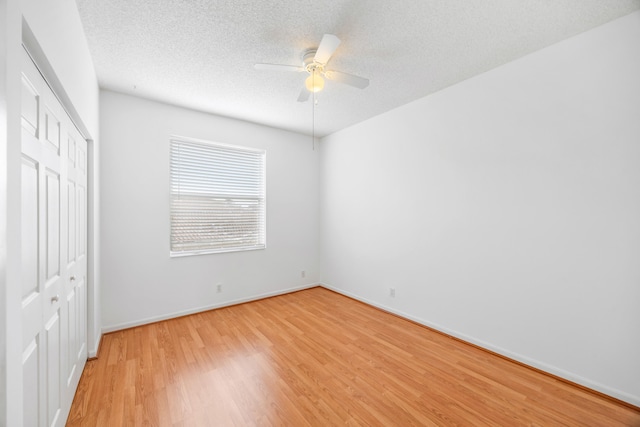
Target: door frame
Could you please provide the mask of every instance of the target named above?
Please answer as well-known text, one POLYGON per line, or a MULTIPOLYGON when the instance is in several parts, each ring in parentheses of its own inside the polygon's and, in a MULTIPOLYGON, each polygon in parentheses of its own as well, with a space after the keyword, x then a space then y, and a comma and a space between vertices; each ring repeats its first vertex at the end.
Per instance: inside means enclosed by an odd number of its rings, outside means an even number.
POLYGON ((0 281, 0 316, 0 425, 19 425, 23 415, 21 359, 22 355, 21 276, 21 219, 20 214, 21 194, 21 51, 26 48, 45 79, 82 135, 87 141, 87 165, 88 171, 87 196, 87 344, 89 357, 96 355, 101 336, 99 300, 99 259, 98 255, 99 235, 98 209, 99 205, 98 168, 99 148, 95 141, 98 135, 92 135, 79 114, 34 34, 21 13, 21 2, 17 0, 0 1, 0 23, 3 27, 0 33, 0 68, 0 133, 0 163, 7 168, 0 179, 0 281))

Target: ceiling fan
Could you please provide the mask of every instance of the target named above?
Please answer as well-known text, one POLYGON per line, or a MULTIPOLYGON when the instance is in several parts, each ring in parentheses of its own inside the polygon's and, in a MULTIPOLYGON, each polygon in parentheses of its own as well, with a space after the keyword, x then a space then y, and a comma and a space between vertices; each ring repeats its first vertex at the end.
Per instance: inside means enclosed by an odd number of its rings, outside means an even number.
POLYGON ((291 71, 294 72, 307 72, 309 75, 305 81, 305 86, 302 90, 298 98, 298 102, 304 102, 308 100, 310 93, 322 90, 324 86, 324 82, 323 78, 352 86, 361 89, 366 88, 369 84, 369 80, 365 78, 334 70, 326 69, 326 65, 341 42, 337 36, 325 33, 318 47, 305 50, 302 55, 302 66, 274 64, 267 64, 259 63, 255 64, 255 68, 261 70, 291 71))

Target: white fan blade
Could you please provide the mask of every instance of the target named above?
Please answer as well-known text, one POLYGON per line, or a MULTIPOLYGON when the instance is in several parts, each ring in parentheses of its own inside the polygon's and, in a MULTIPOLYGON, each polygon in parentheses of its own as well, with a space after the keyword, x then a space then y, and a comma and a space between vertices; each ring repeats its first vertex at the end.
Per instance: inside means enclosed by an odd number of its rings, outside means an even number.
POLYGON ((306 88, 307 87, 303 87, 297 100, 299 102, 305 102, 309 99, 310 93, 306 88))
POLYGON ((341 42, 337 36, 330 34, 324 34, 324 35, 314 57, 314 61, 321 64, 327 64, 327 63, 341 42))
POLYGON ((254 69, 262 70, 285 71, 300 72, 306 70, 302 67, 298 66, 285 65, 279 64, 268 64, 258 63, 254 65, 254 69))
POLYGON ((362 89, 366 88, 369 84, 369 79, 357 76, 342 72, 328 70, 324 73, 327 79, 352 86, 357 88, 362 89))

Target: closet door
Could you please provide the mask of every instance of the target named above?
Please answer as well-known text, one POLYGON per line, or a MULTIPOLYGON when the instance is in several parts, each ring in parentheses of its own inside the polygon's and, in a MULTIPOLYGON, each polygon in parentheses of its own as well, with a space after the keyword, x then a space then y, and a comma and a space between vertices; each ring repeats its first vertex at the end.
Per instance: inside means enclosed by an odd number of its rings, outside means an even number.
POLYGON ((67 249, 66 260, 66 276, 68 280, 64 281, 64 286, 65 344, 66 359, 63 367, 65 375, 64 393, 68 398, 69 409, 83 369, 87 358, 86 318, 87 290, 86 282, 87 266, 87 144, 74 126, 68 126, 65 135, 68 155, 64 161, 67 173, 66 191, 67 201, 67 217, 66 238, 63 246, 67 249))
POLYGON ((21 209, 22 291, 22 330, 23 426, 61 426, 65 423, 86 355, 86 142, 82 139, 59 102, 26 52, 23 52, 22 70, 22 154, 21 209), (77 172, 78 152, 84 150, 83 171, 77 172), (71 138, 74 142, 70 152, 71 138))

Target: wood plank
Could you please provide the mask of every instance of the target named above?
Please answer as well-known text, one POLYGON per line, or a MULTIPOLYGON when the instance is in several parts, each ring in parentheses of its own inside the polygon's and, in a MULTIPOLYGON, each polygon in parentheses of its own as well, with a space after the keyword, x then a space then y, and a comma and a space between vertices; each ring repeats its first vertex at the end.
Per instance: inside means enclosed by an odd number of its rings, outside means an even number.
POLYGON ((640 425, 640 411, 528 368, 411 322, 322 288, 306 290, 231 307, 224 308, 108 334, 103 337, 100 357, 87 363, 70 414, 68 426, 115 426, 272 425, 527 425, 620 426, 640 425))

